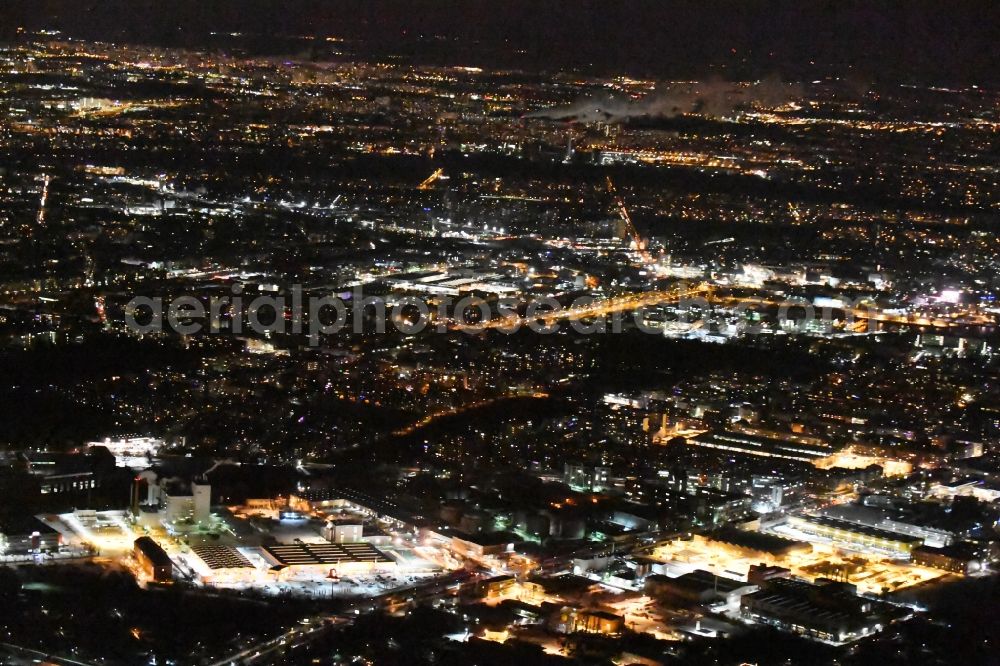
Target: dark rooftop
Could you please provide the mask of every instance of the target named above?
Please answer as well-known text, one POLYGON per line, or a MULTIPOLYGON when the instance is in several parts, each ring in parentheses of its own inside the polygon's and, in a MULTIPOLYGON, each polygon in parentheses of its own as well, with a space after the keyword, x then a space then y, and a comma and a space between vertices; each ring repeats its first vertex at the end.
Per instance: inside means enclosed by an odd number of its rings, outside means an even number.
POLYGON ((798 541, 760 532, 754 532, 731 527, 724 527, 707 534, 708 538, 720 542, 747 549, 775 554, 783 554, 793 550, 806 550, 811 549, 811 545, 806 542, 798 541))
POLYGON ((342 544, 326 543, 304 543, 300 544, 282 544, 265 546, 264 548, 271 556, 282 564, 288 566, 299 566, 337 564, 351 562, 390 562, 394 561, 369 543, 346 543, 342 544))
POLYGON ((134 544, 154 566, 172 566, 172 562, 167 554, 158 543, 148 536, 143 536, 136 539, 134 544))
POLYGON ((57 531, 34 516, 26 515, 8 514, 10 515, 0 516, 0 534, 9 535, 29 535, 35 532, 42 534, 51 534, 57 531))

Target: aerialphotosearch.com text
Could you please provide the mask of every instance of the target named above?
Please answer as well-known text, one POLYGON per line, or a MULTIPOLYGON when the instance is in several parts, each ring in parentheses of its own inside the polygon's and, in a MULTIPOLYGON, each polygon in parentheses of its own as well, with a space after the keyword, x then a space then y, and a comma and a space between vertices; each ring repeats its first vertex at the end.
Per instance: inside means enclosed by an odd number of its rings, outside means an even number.
MULTIPOLYGON (((510 335, 524 328, 539 334, 552 334, 565 325, 578 334, 620 333, 628 327, 652 334, 663 334, 662 322, 651 322, 648 316, 649 304, 641 303, 642 293, 604 300, 583 294, 568 302, 545 296, 528 298, 504 297, 489 301, 474 295, 423 298, 413 295, 366 296, 361 287, 335 294, 306 293, 301 285, 293 285, 285 294, 245 293, 243 284, 234 283, 229 294, 204 297, 186 294, 167 299, 161 296, 136 296, 125 306, 125 325, 136 334, 170 331, 186 336, 207 332, 307 335, 311 345, 319 345, 322 338, 348 329, 354 333, 385 333, 390 327, 404 335, 417 335, 428 330, 442 333, 454 330, 476 333, 489 329, 510 335)), ((675 291, 676 299, 664 298, 675 315, 692 331, 709 327, 722 333, 735 326, 740 334, 752 335, 764 332, 762 324, 745 316, 752 306, 742 302, 719 311, 702 292, 682 284, 675 291)), ((816 307, 807 300, 791 298, 777 305, 776 321, 795 322, 785 332, 831 330, 835 311, 828 307, 816 307)), ((850 326, 858 313, 870 307, 866 304, 846 302, 837 310, 839 320, 850 326)))

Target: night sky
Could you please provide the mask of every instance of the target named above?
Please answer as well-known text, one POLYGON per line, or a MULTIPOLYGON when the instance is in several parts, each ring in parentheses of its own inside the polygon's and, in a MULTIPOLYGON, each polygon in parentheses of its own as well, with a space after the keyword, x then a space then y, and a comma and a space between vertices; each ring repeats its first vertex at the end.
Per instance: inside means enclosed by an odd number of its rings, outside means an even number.
POLYGON ((17 27, 61 29, 68 34, 91 38, 140 40, 170 45, 233 48, 206 39, 209 31, 252 33, 238 45, 255 51, 294 52, 297 47, 281 37, 300 34, 338 35, 354 41, 346 49, 366 55, 399 55, 421 61, 519 67, 545 71, 572 68, 655 77, 698 77, 713 75, 736 79, 776 73, 788 79, 811 79, 828 75, 942 85, 997 82, 1000 46, 1000 2, 877 1, 837 0, 819 2, 679 1, 622 2, 615 0, 418 2, 350 0, 223 0, 208 2, 200 0, 7 0, 4 5, 0 34, 11 34, 17 27))

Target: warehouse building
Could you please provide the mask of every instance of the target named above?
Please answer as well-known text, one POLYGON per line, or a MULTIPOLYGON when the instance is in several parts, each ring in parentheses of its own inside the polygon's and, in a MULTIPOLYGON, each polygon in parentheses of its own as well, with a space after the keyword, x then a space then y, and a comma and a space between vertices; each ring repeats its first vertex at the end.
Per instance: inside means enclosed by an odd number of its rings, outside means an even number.
POLYGON ((829 540, 835 544, 849 549, 881 555, 894 558, 909 559, 914 548, 922 544, 922 539, 824 516, 801 515, 789 517, 788 524, 800 532, 829 540))
POLYGON ((58 550, 61 543, 61 534, 34 516, 15 516, 10 515, 0 517, 0 555, 21 555, 31 553, 46 552, 58 550))
POLYGON ((136 538, 134 545, 133 554, 142 571, 151 579, 156 582, 168 582, 172 580, 173 564, 166 552, 151 538, 147 536, 136 538))
POLYGON ((674 578, 658 574, 646 576, 644 589, 647 594, 658 598, 664 597, 690 604, 708 604, 722 601, 733 608, 738 607, 741 597, 758 589, 756 585, 725 577, 718 576, 703 570, 697 570, 674 578))
POLYGON ((947 530, 923 524, 902 510, 857 504, 832 505, 821 511, 820 515, 851 523, 918 538, 928 545, 936 547, 947 546, 953 542, 955 536, 947 530))
POLYGON ((742 617, 747 621, 768 625, 820 641, 836 644, 850 643, 878 632, 893 621, 907 617, 912 612, 904 608, 857 596, 854 587, 845 583, 826 581, 813 584, 794 579, 776 578, 766 582, 760 591, 744 596, 740 603, 742 617))
POLYGON ((256 576, 257 570, 245 556, 233 547, 221 545, 200 545, 191 547, 194 556, 194 567, 203 581, 210 584, 217 583, 252 582, 256 576))
POLYGON ((770 534, 739 529, 731 527, 726 527, 712 531, 706 535, 695 535, 694 539, 717 548, 723 548, 740 557, 756 558, 765 560, 777 558, 783 558, 796 553, 808 553, 812 551, 812 546, 807 542, 789 539, 770 534))
POLYGON ((912 562, 918 565, 946 571, 957 574, 966 575, 982 570, 985 566, 984 559, 978 555, 975 548, 967 542, 961 542, 942 547, 934 547, 926 545, 919 546, 912 551, 912 562))
POLYGON ((323 543, 302 543, 267 545, 262 550, 266 560, 272 565, 272 571, 285 576, 294 576, 300 573, 324 575, 335 572, 342 573, 362 573, 374 571, 384 571, 397 567, 395 561, 368 543, 349 543, 337 544, 325 542, 323 543))

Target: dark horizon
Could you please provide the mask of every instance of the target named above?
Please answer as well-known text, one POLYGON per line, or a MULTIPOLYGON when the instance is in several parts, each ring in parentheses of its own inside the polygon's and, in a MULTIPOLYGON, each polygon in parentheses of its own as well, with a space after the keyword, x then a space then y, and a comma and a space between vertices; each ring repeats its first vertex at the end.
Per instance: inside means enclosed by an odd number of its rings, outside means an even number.
POLYGON ((297 49, 286 37, 306 35, 344 37, 361 57, 401 56, 417 62, 501 66, 542 71, 568 69, 656 78, 699 78, 713 75, 731 79, 752 79, 775 73, 792 81, 832 76, 933 85, 993 85, 999 80, 996 64, 1000 59, 1000 8, 996 3, 975 2, 954 6, 929 1, 868 3, 858 1, 807 3, 788 1, 761 3, 728 1, 706 4, 689 0, 668 3, 595 1, 536 3, 517 0, 499 5, 481 0, 445 4, 390 1, 374 3, 361 0, 225 0, 215 3, 106 0, 12 0, 3 8, 9 19, 0 28, 0 37, 16 38, 18 28, 59 30, 72 37, 184 47, 221 48, 209 33, 242 32, 248 36, 238 46, 257 52, 310 53, 308 44, 297 49))

